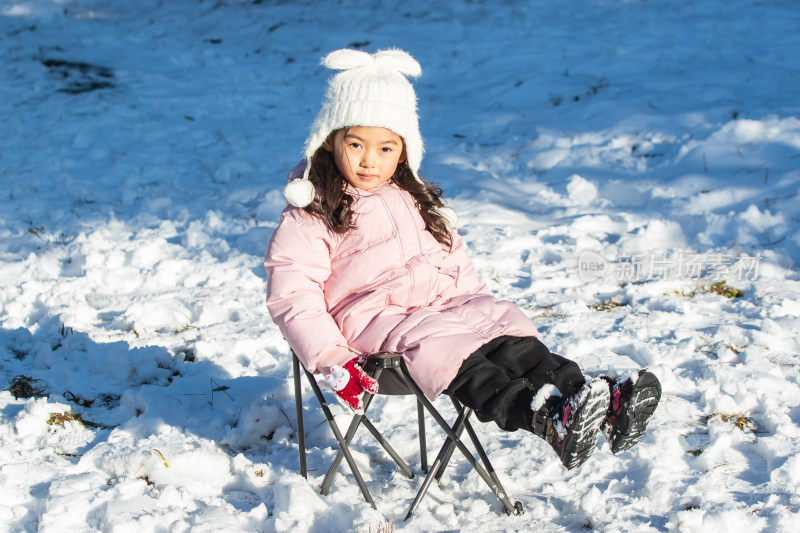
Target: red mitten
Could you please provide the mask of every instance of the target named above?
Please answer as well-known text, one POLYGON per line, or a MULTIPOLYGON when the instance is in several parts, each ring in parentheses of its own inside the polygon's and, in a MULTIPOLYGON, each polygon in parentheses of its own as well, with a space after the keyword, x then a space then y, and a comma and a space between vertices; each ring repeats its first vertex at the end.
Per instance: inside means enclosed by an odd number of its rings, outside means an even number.
POLYGON ((363 414, 363 405, 362 400, 363 392, 366 391, 375 394, 378 390, 378 382, 363 371, 355 359, 349 361, 342 366, 335 365, 330 368, 330 373, 325 375, 325 380, 335 392, 337 396, 358 413, 363 414))

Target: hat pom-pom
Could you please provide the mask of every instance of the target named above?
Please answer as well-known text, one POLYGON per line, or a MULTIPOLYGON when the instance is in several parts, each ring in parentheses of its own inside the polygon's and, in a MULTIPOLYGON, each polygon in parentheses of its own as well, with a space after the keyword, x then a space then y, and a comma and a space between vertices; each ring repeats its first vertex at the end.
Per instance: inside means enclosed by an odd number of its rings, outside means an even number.
POLYGON ((315 190, 313 184, 307 179, 296 179, 287 184, 284 190, 284 194, 288 202, 292 205, 299 208, 303 208, 311 204, 315 196, 315 190))
POLYGON ((451 208, 442 206, 433 209, 434 212, 445 219, 449 230, 451 231, 457 227, 458 223, 458 218, 456 212, 451 208))

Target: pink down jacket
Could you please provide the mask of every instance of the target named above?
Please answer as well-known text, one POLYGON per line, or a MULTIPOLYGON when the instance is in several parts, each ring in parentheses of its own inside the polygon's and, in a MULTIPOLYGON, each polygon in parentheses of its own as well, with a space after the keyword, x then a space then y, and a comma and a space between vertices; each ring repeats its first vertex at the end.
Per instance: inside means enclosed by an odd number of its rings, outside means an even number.
POLYGON ((331 232, 323 220, 291 206, 286 208, 271 239, 264 264, 268 277, 267 306, 273 320, 308 371, 326 373, 332 365, 341 365, 359 355, 386 351, 402 353, 411 376, 430 399, 437 397, 453 380, 462 363, 470 354, 489 341, 501 335, 530 336, 538 334, 533 324, 512 302, 496 300, 479 280, 457 232, 452 233, 453 245, 451 250, 444 249, 425 228, 412 196, 390 181, 370 191, 349 188, 348 192, 354 196, 354 228, 345 234, 331 232))

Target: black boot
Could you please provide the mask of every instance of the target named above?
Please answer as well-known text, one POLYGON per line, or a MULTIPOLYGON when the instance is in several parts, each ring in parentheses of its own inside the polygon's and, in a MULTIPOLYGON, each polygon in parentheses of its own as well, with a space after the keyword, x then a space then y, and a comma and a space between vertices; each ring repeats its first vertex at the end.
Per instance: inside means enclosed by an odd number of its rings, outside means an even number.
POLYGON ((586 382, 576 395, 567 398, 548 401, 544 406, 534 413, 533 432, 548 441, 559 456, 563 465, 568 469, 575 468, 587 460, 594 452, 598 430, 605 419, 610 401, 608 384, 602 379, 598 378, 586 382))
POLYGON ((612 453, 617 454, 630 448, 641 439, 645 431, 647 423, 653 414, 661 396, 661 388, 659 380, 651 373, 641 369, 638 375, 616 382, 609 378, 605 378, 609 385, 611 397, 610 405, 602 427, 609 441, 612 453))

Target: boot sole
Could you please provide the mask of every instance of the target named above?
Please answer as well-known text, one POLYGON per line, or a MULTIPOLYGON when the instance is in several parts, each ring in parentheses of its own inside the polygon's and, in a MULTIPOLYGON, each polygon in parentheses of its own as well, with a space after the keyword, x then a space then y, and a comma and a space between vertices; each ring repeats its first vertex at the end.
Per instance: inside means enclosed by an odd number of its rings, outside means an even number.
POLYGON ((661 388, 659 380, 652 373, 644 371, 640 373, 629 398, 625 404, 625 408, 615 422, 609 437, 612 454, 618 454, 630 448, 638 442, 644 434, 648 421, 652 416, 660 400, 661 394, 661 388))
POLYGON ((564 440, 560 456, 563 465, 568 469, 576 468, 586 461, 594 452, 599 429, 607 413, 610 397, 608 385, 600 380, 596 380, 590 386, 585 397, 577 407, 575 418, 568 434, 564 440))

